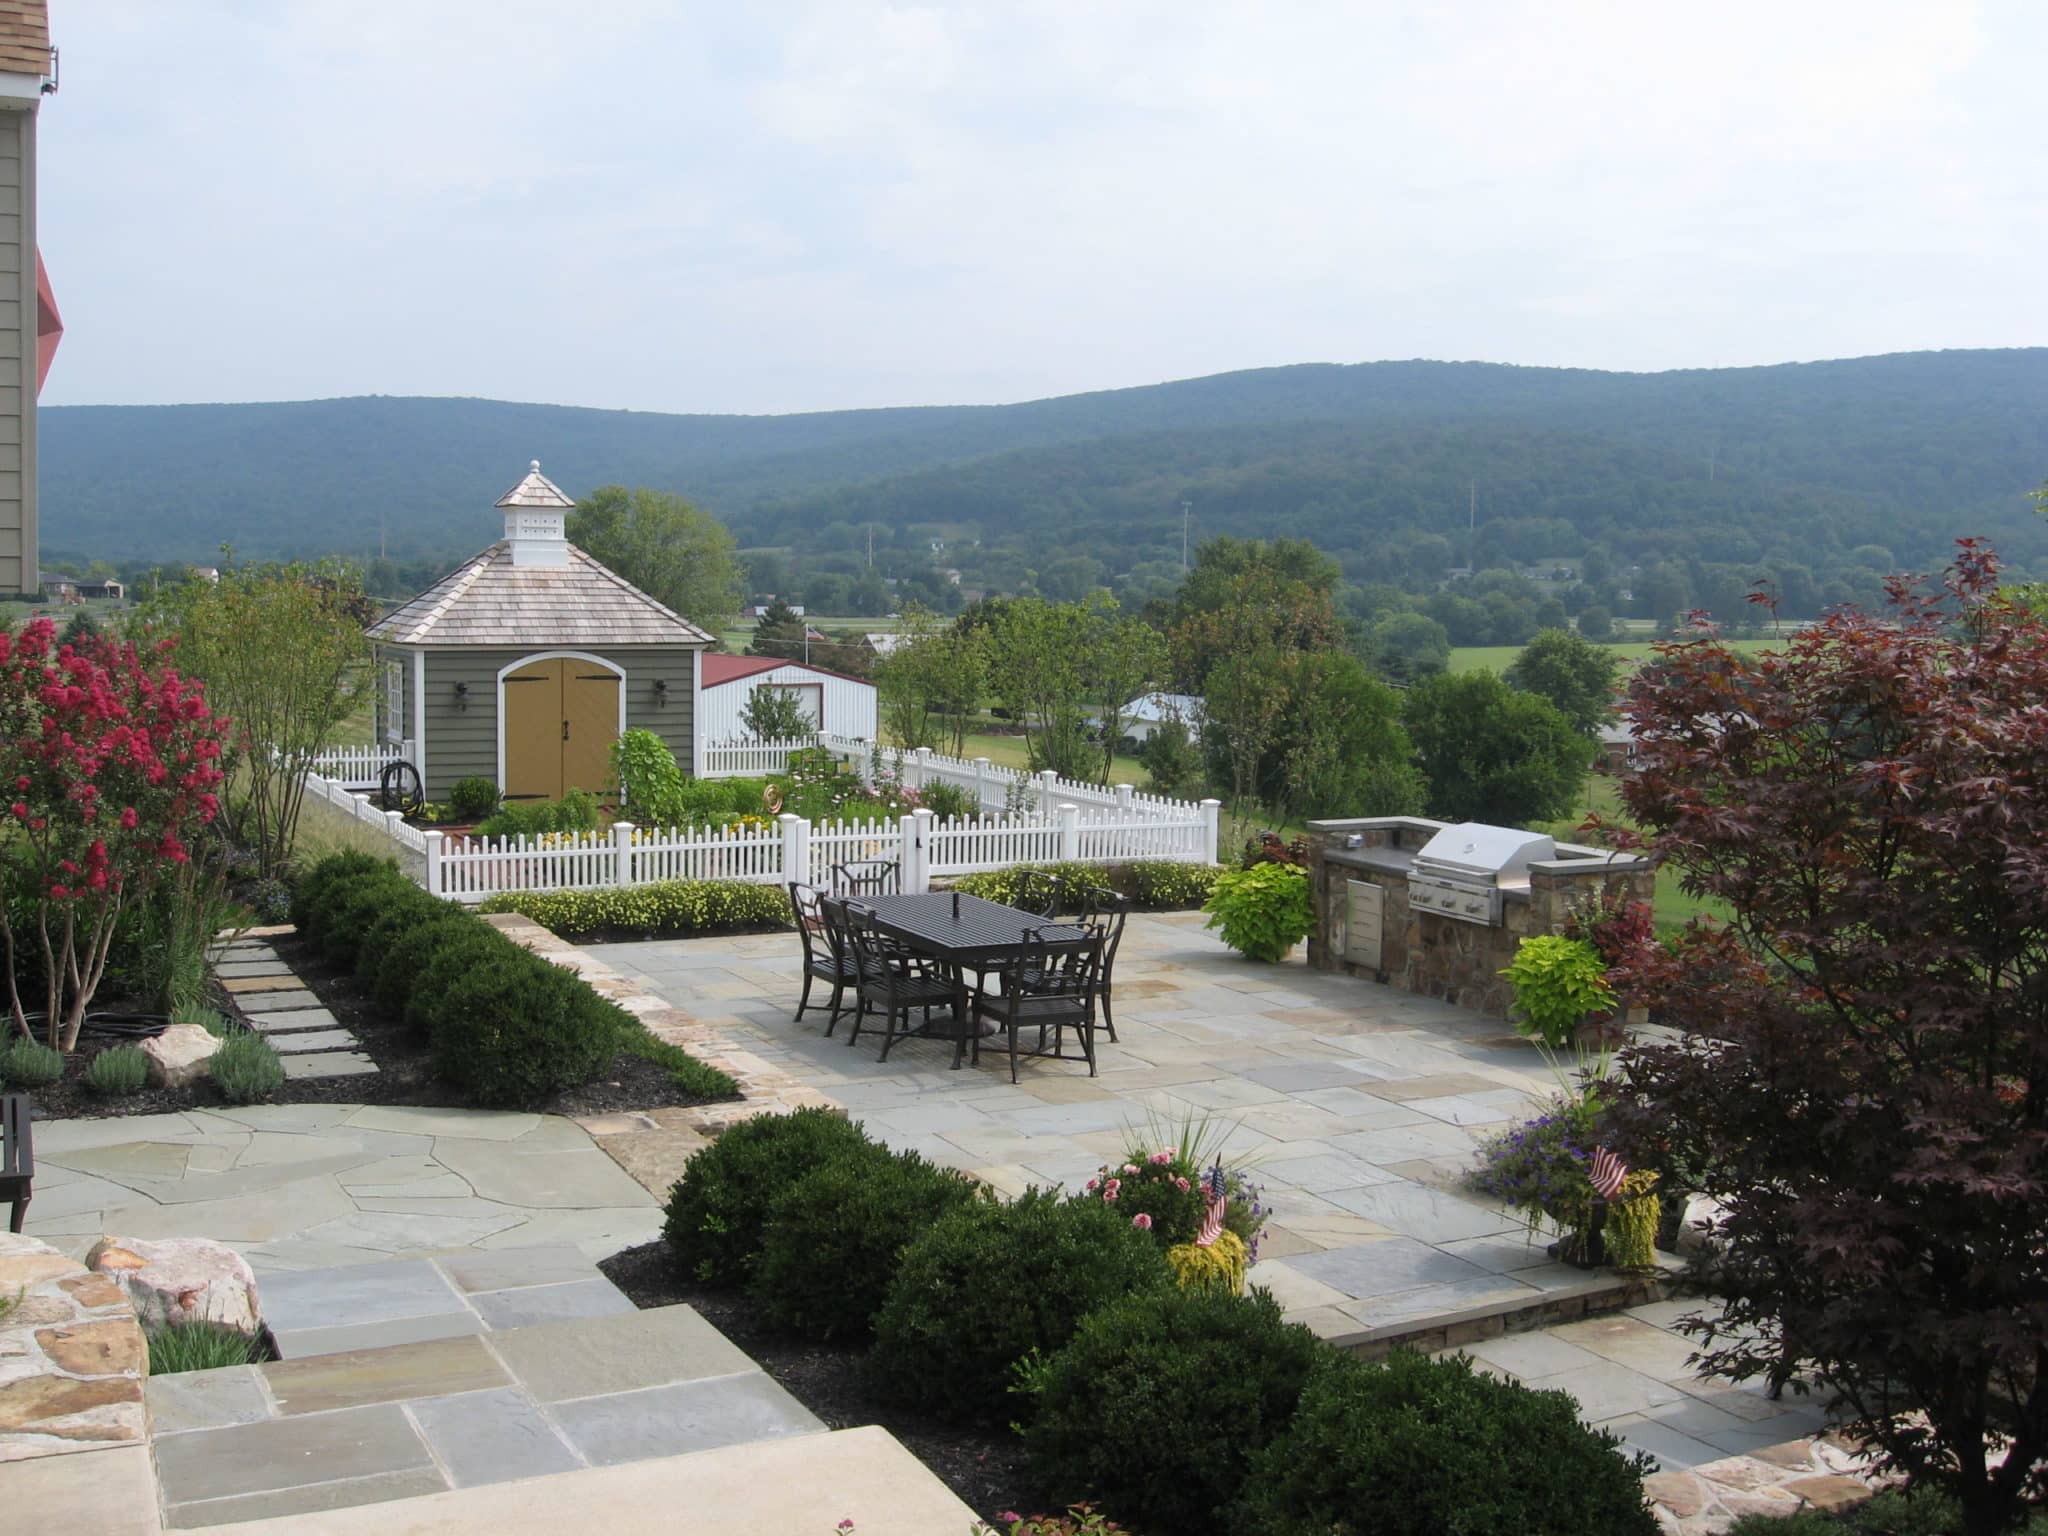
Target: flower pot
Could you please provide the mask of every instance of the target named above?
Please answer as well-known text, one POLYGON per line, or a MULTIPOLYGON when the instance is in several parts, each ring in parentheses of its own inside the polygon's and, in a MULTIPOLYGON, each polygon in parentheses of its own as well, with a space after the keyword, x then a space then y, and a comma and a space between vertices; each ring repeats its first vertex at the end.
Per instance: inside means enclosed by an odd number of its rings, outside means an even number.
POLYGON ((1614 1050, 1627 1043, 1627 1024, 1612 1011, 1602 1011, 1587 1016, 1575 1028, 1575 1043, 1583 1050, 1614 1050))
POLYGON ((1606 1260, 1603 1232, 1607 1202, 1595 1200, 1584 1224, 1548 1247, 1547 1253, 1572 1267, 1590 1270, 1600 1267, 1606 1260))

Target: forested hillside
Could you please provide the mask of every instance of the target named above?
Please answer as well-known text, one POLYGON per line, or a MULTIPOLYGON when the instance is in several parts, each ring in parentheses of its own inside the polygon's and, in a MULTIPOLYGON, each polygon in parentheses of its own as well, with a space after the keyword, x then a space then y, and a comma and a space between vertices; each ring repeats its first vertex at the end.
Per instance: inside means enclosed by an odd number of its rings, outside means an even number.
POLYGON ((45 550, 117 563, 206 558, 225 541, 247 555, 335 553, 454 556, 497 534, 489 504, 531 456, 573 494, 611 480, 678 490, 719 513, 746 545, 786 548, 781 585, 797 585, 805 569, 863 571, 872 532, 876 570, 928 585, 933 565, 961 570, 967 584, 1015 591, 1062 561, 1061 584, 1179 563, 1182 501, 1193 503, 1195 535, 1305 536, 1337 555, 1354 581, 1428 579, 1427 566, 1503 564, 1601 549, 1618 572, 1663 561, 1804 567, 1818 583, 1880 562, 1930 563, 1961 533, 1989 534, 2019 563, 2048 571, 2048 541, 2024 494, 2048 475, 2048 349, 1917 354, 1779 367, 1639 375, 1430 362, 1295 366, 997 407, 941 407, 764 417, 675 416, 449 399, 368 398, 283 404, 50 408, 40 415, 45 550))

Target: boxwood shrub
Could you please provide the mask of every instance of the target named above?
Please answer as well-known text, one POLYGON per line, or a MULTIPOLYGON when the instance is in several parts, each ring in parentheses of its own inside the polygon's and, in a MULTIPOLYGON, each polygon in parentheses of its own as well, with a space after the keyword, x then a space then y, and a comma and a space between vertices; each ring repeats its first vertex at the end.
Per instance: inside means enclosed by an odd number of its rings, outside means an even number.
POLYGON ((324 958, 337 967, 354 969, 360 948, 369 932, 397 907, 410 905, 409 895, 419 888, 389 865, 388 873, 330 887, 321 904, 321 927, 317 943, 324 958))
POLYGON ((297 878, 292 891, 290 920, 304 932, 314 902, 332 882, 354 880, 390 862, 364 852, 346 851, 325 858, 297 878))
POLYGON ((476 1104, 501 1108, 529 1108, 545 1102, 551 1095, 593 1079, 612 1064, 631 1019, 570 973, 529 956, 505 952, 469 967, 440 993, 431 1024, 431 1044, 437 1075, 467 1091, 476 1104))
POLYGON ((471 914, 450 903, 443 903, 438 911, 422 913, 414 925, 391 942, 378 958, 371 989, 376 1005, 388 1015, 406 1016, 410 1000, 421 979, 429 974, 431 960, 444 947, 462 944, 488 945, 494 941, 504 941, 504 936, 477 922, 471 914))
POLYGON ((1083 1319, 1072 1341, 1027 1376, 1034 1407, 1024 1432, 1034 1471, 1063 1503, 1098 1497, 1112 1514, 1144 1530, 1191 1531, 1211 1528, 1216 1514, 1237 1501, 1254 1453, 1284 1431, 1315 1365, 1327 1348, 1304 1326, 1283 1322, 1280 1306, 1262 1289, 1242 1298, 1215 1287, 1157 1291, 1118 1300, 1083 1319))
POLYGON ((1648 1456, 1624 1454, 1619 1437, 1581 1424, 1576 1403, 1562 1391, 1537 1391, 1475 1372, 1468 1357, 1433 1358, 1402 1350, 1372 1365, 1333 1351, 1322 1357, 1286 1430, 1253 1456, 1238 1517, 1229 1527, 1259 1536, 1318 1536, 1352 1527, 1367 1510, 1375 1536, 1437 1536, 1444 1532, 1514 1531, 1523 1536, 1655 1536, 1659 1526, 1647 1507, 1640 1479, 1657 1465, 1648 1456))
POLYGON ((997 1426, 1015 1416, 1015 1368, 1034 1355, 1063 1349, 1084 1316, 1116 1299, 1172 1286, 1171 1270, 1157 1245, 1110 1206, 1068 1203, 1056 1192, 1033 1190, 1012 1203, 967 1203, 946 1213, 905 1250, 874 1324, 875 1342, 867 1363, 874 1388, 896 1402, 951 1417, 997 1426))
POLYGON ((807 1107, 787 1114, 755 1116, 732 1127, 692 1157, 668 1198, 663 1236, 682 1275, 709 1288, 728 1288, 743 1285, 754 1269, 776 1201, 810 1170, 862 1154, 875 1145, 859 1126, 835 1111, 807 1107))
POLYGON ((1222 867, 1166 861, 1137 861, 1104 865, 1070 862, 1020 864, 1001 870, 964 875, 953 881, 954 890, 1007 904, 1015 898, 1018 879, 1025 871, 1041 871, 1059 876, 1070 886, 1105 886, 1132 899, 1133 907, 1156 910, 1196 909, 1208 899, 1222 867))
POLYGON ((673 881, 633 887, 578 891, 517 892, 491 897, 479 909, 484 912, 516 912, 564 937, 573 938, 596 932, 619 931, 654 936, 683 936, 787 925, 790 917, 788 898, 782 886, 731 881, 673 881))
POLYGON ((810 1170, 775 1200, 750 1285, 762 1316, 772 1323, 815 1339, 867 1337, 893 1277, 901 1250, 948 1210, 979 1197, 976 1182, 952 1169, 929 1162, 915 1152, 896 1153, 874 1143, 810 1170))

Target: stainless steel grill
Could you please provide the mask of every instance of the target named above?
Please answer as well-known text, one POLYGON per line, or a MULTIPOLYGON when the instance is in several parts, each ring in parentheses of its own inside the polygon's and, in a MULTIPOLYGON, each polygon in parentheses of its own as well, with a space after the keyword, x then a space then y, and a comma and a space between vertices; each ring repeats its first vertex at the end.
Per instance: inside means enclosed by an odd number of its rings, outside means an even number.
POLYGON ((1556 857, 1553 838, 1525 830, 1464 822, 1444 828, 1416 853, 1409 879, 1410 909, 1460 921, 1496 927, 1503 921, 1503 889, 1528 886, 1530 863, 1556 857))

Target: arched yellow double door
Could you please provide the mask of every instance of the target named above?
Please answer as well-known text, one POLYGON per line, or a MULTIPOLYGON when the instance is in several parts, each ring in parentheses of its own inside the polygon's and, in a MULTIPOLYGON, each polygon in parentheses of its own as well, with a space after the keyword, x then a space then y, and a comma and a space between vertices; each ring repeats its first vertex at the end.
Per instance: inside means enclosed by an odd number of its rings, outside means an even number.
POLYGON ((609 750, 619 736, 622 676, 597 662, 575 657, 549 657, 522 664, 502 677, 504 761, 504 795, 506 799, 558 799, 569 789, 601 791, 609 778, 609 750))

